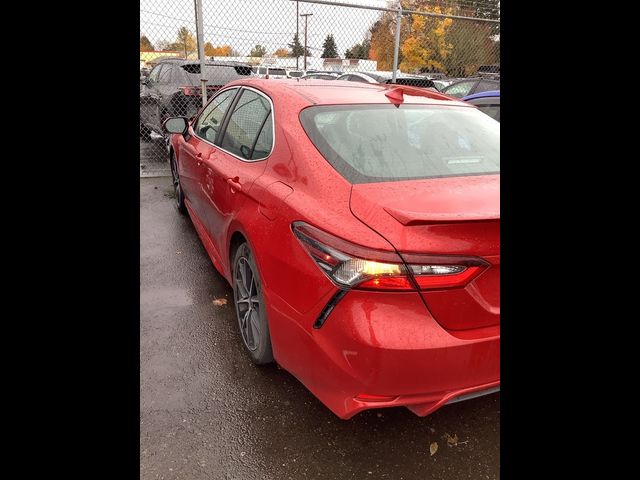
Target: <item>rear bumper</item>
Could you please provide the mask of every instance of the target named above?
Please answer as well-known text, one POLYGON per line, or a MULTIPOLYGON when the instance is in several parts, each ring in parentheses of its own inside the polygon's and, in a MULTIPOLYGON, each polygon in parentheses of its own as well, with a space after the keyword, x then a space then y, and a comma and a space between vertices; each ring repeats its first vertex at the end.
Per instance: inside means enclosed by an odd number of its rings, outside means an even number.
POLYGON ((275 303, 276 310, 270 316, 273 346, 276 360, 294 375, 340 418, 348 419, 364 409, 405 406, 418 415, 425 416, 446 404, 473 394, 488 393, 499 385, 500 338, 498 326, 479 330, 475 337, 473 331, 466 331, 463 339, 443 329, 431 316, 417 292, 395 293, 350 291, 335 307, 322 327, 318 329, 311 328, 319 312, 314 311, 304 318, 298 318, 284 305, 275 303), (378 401, 365 401, 355 398, 362 395, 379 397, 378 401))

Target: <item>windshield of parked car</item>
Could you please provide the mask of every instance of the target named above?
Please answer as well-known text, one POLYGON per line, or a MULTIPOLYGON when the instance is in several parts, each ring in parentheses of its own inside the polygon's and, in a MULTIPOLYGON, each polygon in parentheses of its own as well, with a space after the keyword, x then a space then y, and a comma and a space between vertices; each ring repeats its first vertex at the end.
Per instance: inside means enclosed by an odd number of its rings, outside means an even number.
POLYGON ((474 108, 460 106, 404 105, 372 105, 313 106, 303 110, 300 115, 301 122, 310 139, 329 163, 350 183, 361 183, 471 175, 496 174, 500 172, 500 123, 474 108))

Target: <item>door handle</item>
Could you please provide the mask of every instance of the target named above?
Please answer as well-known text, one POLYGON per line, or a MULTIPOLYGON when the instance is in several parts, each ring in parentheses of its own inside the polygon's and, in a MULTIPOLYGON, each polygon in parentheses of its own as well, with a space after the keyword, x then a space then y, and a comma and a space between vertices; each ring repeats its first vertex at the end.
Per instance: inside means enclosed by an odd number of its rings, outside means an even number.
POLYGON ((231 188, 232 192, 238 191, 242 191, 242 186, 239 182, 239 177, 237 176, 233 178, 227 178, 226 182, 231 188))

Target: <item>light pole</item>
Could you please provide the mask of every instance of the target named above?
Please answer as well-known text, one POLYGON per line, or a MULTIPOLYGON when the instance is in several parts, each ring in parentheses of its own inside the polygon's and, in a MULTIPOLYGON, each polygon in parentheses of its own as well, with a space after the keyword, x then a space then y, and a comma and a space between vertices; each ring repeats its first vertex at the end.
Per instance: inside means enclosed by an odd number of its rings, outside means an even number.
POLYGON ((304 53, 303 51, 304 57, 304 70, 306 73, 307 67, 307 21, 309 16, 314 15, 311 13, 307 13, 305 14, 300 14, 301 17, 304 17, 305 21, 305 28, 304 49, 304 53))

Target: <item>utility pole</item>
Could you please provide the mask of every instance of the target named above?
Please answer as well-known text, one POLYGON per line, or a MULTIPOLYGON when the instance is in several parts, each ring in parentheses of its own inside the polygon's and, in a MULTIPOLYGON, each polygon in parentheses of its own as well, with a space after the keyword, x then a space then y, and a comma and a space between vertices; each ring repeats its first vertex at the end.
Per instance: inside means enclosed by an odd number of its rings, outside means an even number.
MULTIPOLYGON (((296 38, 299 43, 299 3, 300 2, 296 1, 296 38)), ((299 70, 299 55, 296 55, 296 70, 299 70)))
POLYGON ((307 21, 309 16, 314 15, 311 13, 308 13, 304 14, 300 14, 300 16, 304 17, 305 21, 305 29, 304 48, 304 70, 306 73, 307 67, 307 21))
MULTIPOLYGON (((196 26, 196 34, 200 67, 201 82, 202 100, 203 107, 207 102, 207 91, 206 86, 207 80, 204 76, 205 56, 204 52, 203 27, 202 0, 195 0, 196 26)), ((184 41, 185 47, 185 58, 187 57, 186 52, 186 37, 184 41)))
POLYGON ((393 66, 392 79, 392 83, 396 83, 397 70, 398 66, 399 50, 401 28, 402 18, 402 6, 400 1, 398 1, 398 9, 396 13, 396 24, 394 46, 393 66))

